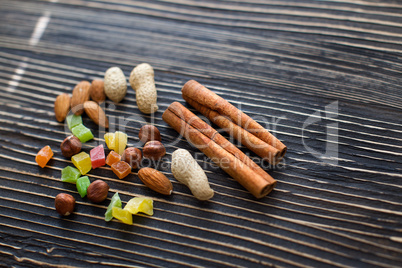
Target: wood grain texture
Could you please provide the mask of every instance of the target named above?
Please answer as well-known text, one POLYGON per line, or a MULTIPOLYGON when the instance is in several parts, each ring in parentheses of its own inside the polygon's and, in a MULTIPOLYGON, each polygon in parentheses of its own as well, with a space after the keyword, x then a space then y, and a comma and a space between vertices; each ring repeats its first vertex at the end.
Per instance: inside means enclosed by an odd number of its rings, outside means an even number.
MULTIPOLYGON (((402 4, 396 1, 264 1, 257 0, 195 1, 172 0, 150 1, 81 1, 77 0, 21 1, 3 0, 0 4, 0 209, 0 264, 19 267, 59 266, 186 267, 254 267, 267 266, 290 267, 402 267, 402 48, 402 4), (80 198, 74 185, 60 182, 60 169, 73 164, 60 153, 59 144, 68 134, 64 125, 54 119, 53 102, 59 93, 70 93, 78 81, 102 78, 108 67, 119 66, 128 78, 133 66, 146 61, 154 67, 159 109, 154 118, 141 113, 136 106, 134 91, 129 87, 127 97, 117 105, 107 100, 105 107, 112 130, 124 125, 131 145, 139 145, 138 130, 146 121, 155 124, 161 132, 168 153, 158 167, 172 182, 175 192, 167 198, 144 187, 135 171, 127 179, 119 180, 107 166, 89 172, 90 180, 103 179, 110 185, 109 199, 99 205, 80 198), (173 100, 183 103, 180 90, 188 79, 195 79, 243 110, 261 124, 271 129, 289 148, 282 165, 267 170, 279 183, 265 199, 257 200, 184 140, 160 118, 162 113, 173 100), (198 202, 186 187, 175 180, 170 171, 171 153, 178 148, 188 149, 205 169, 215 195, 209 202, 198 202), (134 226, 127 226, 117 221, 105 222, 103 216, 111 196, 118 190, 124 203, 136 195, 154 198, 155 214, 151 217, 143 215, 134 216, 134 226), (71 193, 77 200, 76 211, 70 218, 60 218, 54 208, 54 197, 61 192, 71 193), (308 148, 324 153, 327 144, 337 144, 337 164, 329 164, 311 154, 308 148), (56 155, 43 170, 35 164, 34 156, 44 145, 50 145, 56 155), (330 103, 339 105, 337 114, 324 110, 330 103), (306 127, 307 118, 325 118, 306 127)), ((84 124, 94 130, 95 140, 84 144, 85 152, 103 142, 103 134, 88 117, 84 117, 84 124)), ((259 158, 244 147, 238 146, 260 165, 259 158)))

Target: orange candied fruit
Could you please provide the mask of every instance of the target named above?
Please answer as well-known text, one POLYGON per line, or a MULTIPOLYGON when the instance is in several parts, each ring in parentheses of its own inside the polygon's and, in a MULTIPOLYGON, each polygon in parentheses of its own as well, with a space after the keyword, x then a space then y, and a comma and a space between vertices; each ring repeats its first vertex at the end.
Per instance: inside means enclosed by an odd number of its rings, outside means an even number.
POLYGON ((122 179, 124 178, 131 173, 131 167, 128 163, 123 161, 121 161, 114 163, 111 167, 112 171, 120 178, 118 179, 122 179))
POLYGON ((46 145, 48 146, 43 147, 37 154, 35 158, 35 160, 40 167, 44 168, 48 162, 53 156, 54 155, 50 147, 50 146, 46 145))
POLYGON ((107 165, 111 166, 115 163, 120 161, 121 160, 121 156, 117 153, 114 151, 110 151, 110 152, 107 157, 106 162, 107 165))

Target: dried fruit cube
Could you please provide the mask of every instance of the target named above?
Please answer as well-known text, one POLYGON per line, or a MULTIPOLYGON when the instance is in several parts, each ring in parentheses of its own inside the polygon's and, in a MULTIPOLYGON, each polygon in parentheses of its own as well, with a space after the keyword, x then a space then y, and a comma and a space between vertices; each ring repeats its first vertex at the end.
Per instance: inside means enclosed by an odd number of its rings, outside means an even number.
POLYGON ((93 169, 103 166, 106 164, 105 159, 105 154, 103 144, 102 144, 98 146, 92 149, 91 148, 90 155, 92 166, 93 169))
POLYGON ((35 158, 35 160, 40 167, 44 168, 48 162, 53 156, 53 153, 50 147, 50 146, 46 145, 48 146, 43 147, 37 154, 35 158))
POLYGON ((75 184, 78 179, 81 175, 80 171, 74 167, 68 166, 62 170, 61 180, 64 182, 74 183, 75 184))
POLYGON ((111 168, 114 173, 120 178, 118 179, 122 179, 131 173, 131 167, 128 163, 123 161, 120 161, 113 164, 112 164, 111 168))
POLYGON ((84 143, 94 138, 94 137, 90 129, 86 128, 83 124, 76 125, 78 126, 73 127, 71 131, 72 131, 73 135, 77 137, 82 143, 84 143))
POLYGON ((70 114, 72 115, 68 115, 66 119, 68 127, 70 130, 71 131, 74 127, 83 123, 82 120, 82 119, 81 115, 80 115, 70 114))
POLYGON ((110 150, 115 150, 115 133, 106 133, 104 136, 105 141, 107 146, 110 150))
POLYGON ((128 210, 130 213, 135 214, 141 212, 151 216, 153 215, 153 200, 149 198, 143 197, 136 197, 131 199, 130 199, 124 208, 124 210, 128 210))
POLYGON ((126 224, 128 224, 132 225, 133 224, 132 215, 129 211, 123 209, 118 207, 113 207, 112 210, 112 216, 126 224))
POLYGON ((78 169, 81 173, 83 175, 84 175, 90 171, 92 167, 90 156, 85 152, 81 152, 81 153, 74 155, 71 159, 73 163, 78 169))
POLYGON ((121 208, 122 207, 122 203, 118 193, 116 192, 113 196, 105 214, 105 221, 110 221, 113 217, 112 212, 112 208, 115 207, 121 208))
POLYGON ((111 151, 108 155, 106 160, 106 164, 110 166, 111 166, 115 163, 120 161, 121 160, 121 156, 115 152, 113 151, 111 151))
POLYGON ((89 180, 88 176, 83 176, 78 179, 76 183, 77 190, 82 198, 86 196, 87 194, 87 188, 88 188, 90 184, 90 180, 89 180))
POLYGON ((127 145, 127 134, 124 133, 120 131, 116 131, 115 134, 115 150, 118 154, 122 155, 123 154, 125 149, 127 145))

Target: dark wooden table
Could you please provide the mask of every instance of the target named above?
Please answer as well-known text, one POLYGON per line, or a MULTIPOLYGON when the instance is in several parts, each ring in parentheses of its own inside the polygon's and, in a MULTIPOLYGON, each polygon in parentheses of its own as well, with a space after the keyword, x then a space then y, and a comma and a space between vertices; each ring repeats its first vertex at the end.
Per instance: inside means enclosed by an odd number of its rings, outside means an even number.
MULTIPOLYGON (((84 1, 76 0, 28 1, 2 0, 0 4, 0 93, 0 264, 13 267, 66 266, 217 267, 228 266, 251 267, 268 266, 291 267, 402 267, 402 255, 402 6, 400 1, 148 1, 84 1), (167 198, 144 187, 135 170, 127 179, 119 180, 108 167, 89 172, 91 181, 100 178, 108 182, 111 188, 108 200, 98 205, 79 197, 74 185, 60 182, 60 170, 72 163, 61 155, 59 144, 70 133, 54 119, 53 103, 58 93, 70 93, 78 81, 102 78, 108 67, 119 66, 128 78, 133 67, 142 62, 150 63, 155 70, 159 109, 154 118, 141 113, 136 106, 134 90, 129 87, 127 97, 117 105, 107 100, 105 107, 113 129, 124 128, 129 136, 129 145, 138 145, 138 130, 146 122, 155 124, 161 131, 168 154, 158 167, 172 182, 175 192, 167 198), (278 167, 270 168, 246 148, 239 146, 279 181, 276 189, 266 197, 258 200, 191 146, 160 118, 170 102, 179 101, 199 114, 181 99, 181 86, 190 79, 195 79, 234 104, 268 128, 289 147, 286 157, 278 167), (171 153, 178 148, 188 149, 205 169, 215 196, 208 202, 197 201, 186 187, 176 181, 170 171, 171 153), (124 203, 136 195, 154 198, 155 214, 151 217, 142 215, 134 216, 134 226, 125 225, 116 220, 105 222, 103 216, 111 196, 118 190, 124 203), (54 197, 61 192, 71 193, 77 200, 75 214, 65 218, 59 217, 54 208, 54 197), (50 145, 56 153, 45 169, 38 167, 34 160, 35 154, 45 145, 50 145)), ((103 141, 103 134, 87 116, 83 123, 94 131, 95 139, 83 145, 86 152, 103 141)))

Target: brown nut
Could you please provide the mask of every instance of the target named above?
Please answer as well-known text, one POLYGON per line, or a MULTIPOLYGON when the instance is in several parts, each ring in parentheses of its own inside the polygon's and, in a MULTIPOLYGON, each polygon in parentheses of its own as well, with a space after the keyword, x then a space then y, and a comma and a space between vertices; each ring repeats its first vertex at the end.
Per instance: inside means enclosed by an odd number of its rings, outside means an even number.
POLYGON ((152 160, 158 160, 162 158, 166 153, 166 150, 162 143, 159 141, 149 141, 144 145, 143 152, 143 156, 152 160))
POLYGON ((69 95, 65 93, 61 94, 56 98, 56 99, 54 103, 54 109, 56 120, 59 122, 63 122, 65 119, 66 118, 71 106, 71 99, 69 95))
POLYGON ((124 161, 128 163, 131 167, 131 168, 135 169, 139 167, 142 159, 142 155, 141 151, 137 148, 131 147, 127 148, 126 148, 124 152, 122 157, 122 161, 124 161))
POLYGON ((73 90, 71 101, 71 109, 73 113, 77 115, 81 115, 84 111, 83 106, 84 102, 89 100, 90 94, 89 95, 89 91, 91 84, 87 81, 81 81, 81 82, 77 84, 73 90))
POLYGON ((68 216, 73 212, 75 205, 75 198, 69 194, 61 193, 57 195, 55 199, 55 208, 58 213, 62 216, 68 216))
POLYGON ((96 102, 92 101, 87 101, 85 102, 84 102, 83 106, 86 113, 96 124, 104 128, 108 128, 109 126, 109 122, 104 111, 103 110, 96 102))
POLYGON ((107 183, 101 180, 97 180, 93 182, 92 182, 87 189, 87 198, 91 201, 95 203, 99 203, 105 200, 107 197, 109 189, 109 187, 107 183))
POLYGON ((172 193, 173 187, 169 179, 163 174, 159 171, 152 168, 146 167, 148 168, 143 168, 139 170, 138 175, 142 182, 148 187, 153 190, 157 192, 165 195, 169 195, 172 193))
POLYGON ((78 138, 72 135, 64 139, 65 140, 61 143, 60 148, 63 155, 63 156, 68 157, 70 157, 80 152, 82 147, 82 144, 78 138))
POLYGON ((97 79, 92 81, 91 86, 89 90, 91 99, 99 104, 105 101, 106 97, 104 90, 104 81, 99 79, 97 79))
POLYGON ((145 125, 143 126, 142 126, 139 132, 139 138, 141 142, 146 143, 149 141, 154 141, 152 140, 161 141, 161 136, 159 131, 155 126, 151 125, 145 125))

